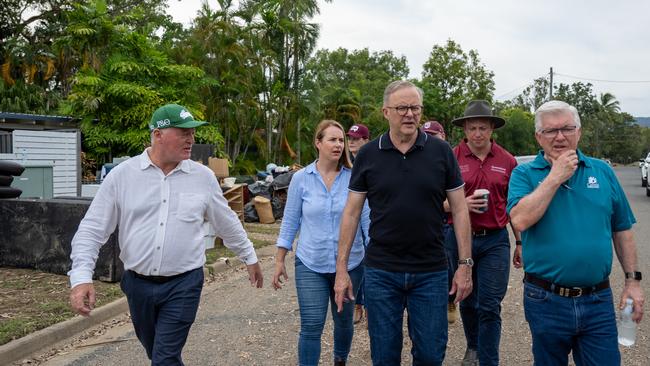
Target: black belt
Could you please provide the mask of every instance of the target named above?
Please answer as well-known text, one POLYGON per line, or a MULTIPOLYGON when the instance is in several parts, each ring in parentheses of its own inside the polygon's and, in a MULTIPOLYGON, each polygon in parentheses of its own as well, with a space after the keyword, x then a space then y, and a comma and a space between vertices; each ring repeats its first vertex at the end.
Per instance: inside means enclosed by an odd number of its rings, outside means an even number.
POLYGON ((480 237, 483 236, 487 236, 501 231, 505 228, 500 228, 496 229, 483 229, 472 231, 472 236, 476 236, 480 237))
POLYGON ((165 283, 182 276, 188 273, 189 272, 186 272, 174 275, 168 276, 148 276, 140 274, 131 270, 128 271, 136 278, 156 283, 161 284, 161 283, 165 283))
POLYGON ((565 287, 537 277, 525 272, 524 281, 542 288, 547 291, 557 294, 564 297, 578 297, 591 294, 591 293, 605 289, 610 288, 609 280, 607 279, 595 285, 586 287, 565 287))

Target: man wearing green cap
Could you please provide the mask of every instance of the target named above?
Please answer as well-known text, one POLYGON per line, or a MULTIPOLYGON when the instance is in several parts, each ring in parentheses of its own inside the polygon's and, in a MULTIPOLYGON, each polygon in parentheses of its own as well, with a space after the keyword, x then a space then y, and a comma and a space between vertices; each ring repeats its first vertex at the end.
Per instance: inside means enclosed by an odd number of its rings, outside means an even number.
POLYGON ((102 183, 72 241, 72 268, 69 273, 71 285, 70 303, 74 311, 85 316, 89 315, 95 304, 95 294, 92 278, 99 250, 117 227, 120 247, 120 258, 124 264, 121 287, 127 298, 135 331, 153 365, 182 365, 181 353, 198 308, 203 282, 203 267, 205 260, 202 228, 204 221, 210 222, 229 249, 233 250, 247 266, 251 284, 261 289, 263 277, 254 249, 236 215, 229 207, 211 170, 203 165, 189 160, 196 127, 207 123, 195 119, 183 106, 168 104, 156 110, 149 124, 152 145, 140 155, 126 161, 115 167, 102 183))

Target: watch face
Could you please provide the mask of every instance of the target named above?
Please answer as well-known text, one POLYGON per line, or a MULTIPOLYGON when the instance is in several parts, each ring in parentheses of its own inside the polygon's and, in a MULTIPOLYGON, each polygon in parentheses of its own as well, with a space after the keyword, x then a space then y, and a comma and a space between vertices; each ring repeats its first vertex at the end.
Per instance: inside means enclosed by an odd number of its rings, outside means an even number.
POLYGON ((474 262, 472 258, 469 258, 465 259, 459 260, 459 265, 467 265, 471 267, 474 265, 474 262))

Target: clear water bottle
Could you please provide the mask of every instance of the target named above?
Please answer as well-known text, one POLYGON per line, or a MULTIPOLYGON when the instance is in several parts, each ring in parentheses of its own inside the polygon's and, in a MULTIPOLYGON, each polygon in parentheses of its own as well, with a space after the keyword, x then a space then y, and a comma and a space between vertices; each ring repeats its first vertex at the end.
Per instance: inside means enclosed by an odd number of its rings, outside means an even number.
POLYGON ((630 346, 634 345, 636 337, 636 330, 637 324, 632 320, 633 306, 633 300, 629 297, 626 301, 626 305, 620 314, 618 325, 618 343, 624 346, 630 346))

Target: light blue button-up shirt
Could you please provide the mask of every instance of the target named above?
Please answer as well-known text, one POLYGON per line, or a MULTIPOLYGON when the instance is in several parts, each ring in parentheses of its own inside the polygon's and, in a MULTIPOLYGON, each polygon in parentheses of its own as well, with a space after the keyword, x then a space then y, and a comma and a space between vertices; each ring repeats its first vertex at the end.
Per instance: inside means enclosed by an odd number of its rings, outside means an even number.
MULTIPOLYGON (((299 230, 299 237, 297 243, 296 256, 311 270, 320 273, 335 273, 341 216, 348 196, 348 186, 352 170, 343 167, 336 177, 329 192, 314 162, 294 174, 290 184, 280 232, 276 246, 292 251, 292 243, 299 230)), ((348 269, 353 269, 360 264, 364 256, 364 236, 368 243, 369 208, 366 202, 362 211, 360 222, 353 244, 349 258, 348 269)))

